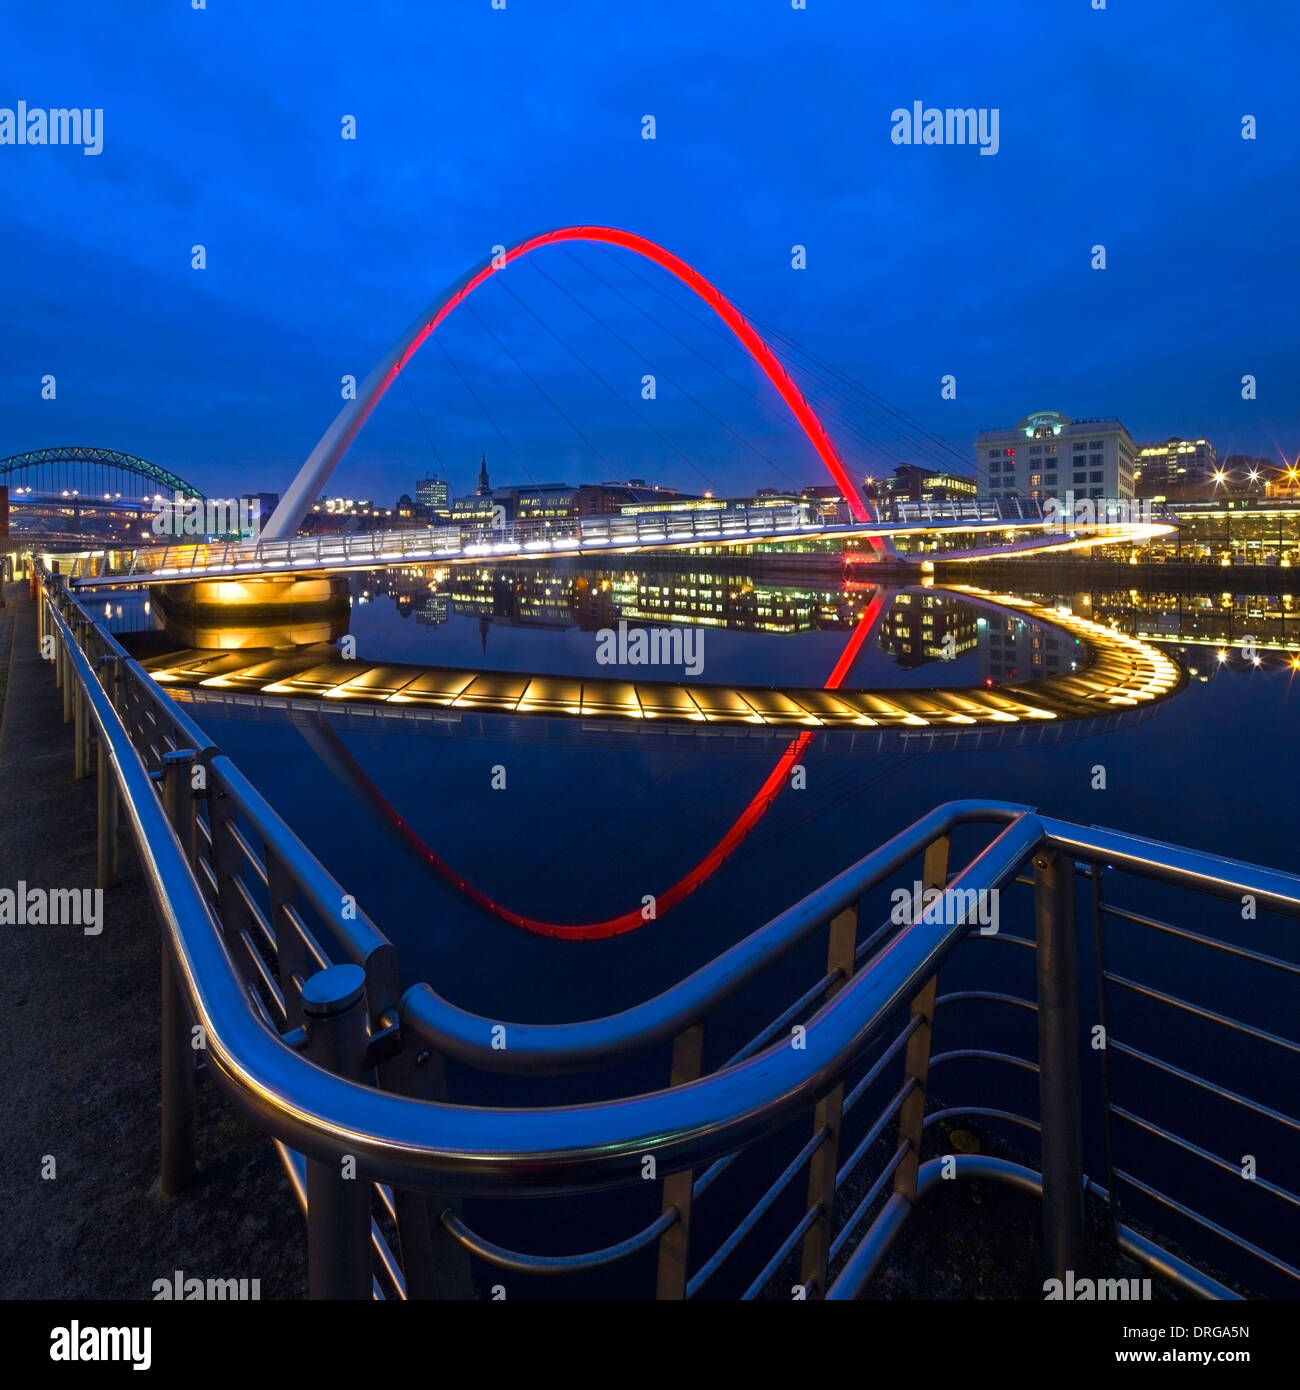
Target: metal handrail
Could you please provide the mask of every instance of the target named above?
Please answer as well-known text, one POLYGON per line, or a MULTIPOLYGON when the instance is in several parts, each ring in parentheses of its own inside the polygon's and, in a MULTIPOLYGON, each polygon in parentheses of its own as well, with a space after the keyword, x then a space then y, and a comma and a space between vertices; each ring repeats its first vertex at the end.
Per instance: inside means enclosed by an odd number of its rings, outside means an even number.
POLYGON ((451 1004, 426 983, 413 985, 403 997, 403 1021, 424 1043, 455 1059, 486 1069, 533 1074, 572 1070, 672 1038, 705 1015, 808 936, 960 824, 1012 824, 1032 809, 1011 803, 953 801, 941 805, 798 902, 658 996, 610 1016, 567 1024, 505 1024, 507 1046, 492 1049, 492 1029, 502 1027, 502 1019, 484 1017, 451 1004))
POLYGON ((456 1241, 472 1253, 496 1267, 532 1274, 564 1274, 604 1267, 649 1246, 677 1219, 677 1214, 672 1208, 628 1239, 597 1251, 558 1256, 536 1256, 514 1251, 487 1240, 473 1231, 453 1212, 446 1210, 441 1215, 441 1223, 456 1241))
MULTIPOLYGON (((822 1101, 905 1009, 905 1030, 854 1089, 846 1111, 906 1041, 909 1075, 869 1132, 872 1143, 897 1112, 901 1135, 892 1160, 851 1219, 855 1227, 892 1173, 896 1189, 854 1252, 835 1289, 857 1288, 933 1180, 931 1164, 915 1167, 924 1128, 947 1114, 985 1115, 1034 1126, 1033 1120, 978 1105, 904 1121, 923 1084, 909 1068, 923 1026, 926 1069, 959 1056, 1008 1063, 1050 1076, 1063 1051, 1029 1060, 972 1048, 929 1056, 929 1023, 937 971, 972 932, 967 923, 906 923, 866 961, 853 941, 797 1008, 834 993, 800 1029, 800 1048, 781 1037, 705 1076, 688 1070, 666 1089, 608 1101, 502 1110, 468 1107, 375 1088, 362 1079, 377 1065, 383 1086, 389 1058, 417 1066, 433 1052, 477 1065, 542 1074, 586 1066, 696 1030, 708 1014, 813 930, 852 912, 862 898, 919 853, 931 851, 959 823, 999 826, 998 836, 959 873, 938 879, 956 893, 1009 887, 1033 858, 1037 899, 1073 892, 1078 863, 1122 872, 1227 900, 1251 894, 1262 908, 1300 919, 1300 877, 1101 828, 1079 826, 996 800, 943 805, 673 988, 620 1014, 570 1025, 507 1025, 508 1047, 492 1049, 489 1028, 503 1026, 454 1007, 425 986, 412 987, 396 1009, 396 961, 391 945, 366 918, 359 929, 330 910, 341 890, 230 763, 62 588, 46 583, 66 702, 71 690, 81 739, 97 733, 102 758, 119 791, 187 1005, 206 1036, 209 1072, 281 1145, 306 1155, 308 1168, 351 1154, 367 1181, 446 1194, 572 1193, 640 1183, 650 1153, 664 1176, 711 1165, 686 1186, 684 1215, 669 1203, 657 1221, 603 1251, 570 1257, 516 1256, 531 1269, 614 1259, 689 1226, 689 1198, 702 1192, 740 1150, 822 1101), (265 863, 243 849, 242 860, 268 888, 272 863, 293 865, 292 879, 366 974, 360 997, 372 986, 370 1038, 346 1076, 321 1064, 328 1025, 311 1018, 281 1035, 230 952, 247 946, 261 987, 274 1000, 278 989, 247 933, 232 929, 214 907, 212 869, 189 853, 120 712, 80 643, 90 639, 129 681, 129 717, 165 772, 189 739, 264 846, 265 863)), ((837 1173, 830 1143, 830 1188, 811 1200, 782 1251, 830 1217, 828 1198, 871 1147, 864 1141, 837 1173)), ((1102 978, 1295 1051, 1295 1044, 1102 970, 1102 978)), ((813 1137, 767 1195, 771 1199, 808 1163, 811 1190, 826 1121, 818 1118, 813 1137)), ((685 1288, 693 1292, 758 1221, 753 1208, 685 1288)), ((284 947, 241 879, 237 885, 249 923, 273 950, 284 947)), ((1057 1133, 1044 1090, 1044 1172, 1062 1173, 1057 1133)), ((1040 1009, 1045 970, 1053 966, 1039 951, 1040 1005, 979 990, 941 997, 944 1003, 976 998, 1040 1009)), ((1152 1267, 1176 1267, 1194 1289, 1220 1288, 1153 1246, 1152 1267)), ((1202 1225, 1287 1272, 1292 1267, 1193 1212, 1202 1225)), ((191 821, 215 852, 221 827, 210 818, 191 821)), ((491 1246, 462 1223, 443 1221, 459 1242, 491 1246)), ((1143 1239, 1116 1223, 1120 1245, 1140 1252, 1143 1239)), ((1188 1152, 1223 1163, 1182 1137, 1158 1131, 1188 1152)), ((1147 1190, 1107 1158, 1111 1178, 1147 1190)), ((394 1260, 375 1246, 395 1287, 394 1260)), ((1001 934, 987 938, 1032 947, 1037 943, 1001 934)), ((1107 1112, 1151 1126, 1107 1101, 1107 1112)), ((1271 1194, 1300 1204, 1295 1195, 1265 1184, 1271 1194)), ((1271 1118, 1274 1112, 1227 1093, 1271 1118)), ((317 946, 307 972, 323 962, 317 946)))
POLYGON ((813 534, 840 527, 810 518, 799 505, 767 508, 728 508, 702 514, 643 513, 628 517, 585 517, 551 521, 522 520, 498 527, 463 524, 278 540, 253 539, 223 544, 218 558, 216 543, 169 544, 109 552, 86 578, 103 578, 109 571, 109 556, 119 563, 129 553, 131 574, 177 577, 229 572, 281 563, 308 568, 337 563, 355 567, 392 559, 431 560, 443 556, 491 552, 495 546, 541 547, 574 544, 681 540, 688 537, 704 543, 753 531, 753 521, 762 520, 766 530, 792 529, 813 534))
MULTIPOLYGON (((354 1154, 369 1177, 411 1186, 502 1195, 530 1189, 573 1192, 640 1182, 642 1155, 652 1151, 666 1173, 720 1157, 795 1115, 845 1071, 887 1016, 908 999, 967 934, 966 925, 908 928, 889 955, 890 970, 860 973, 807 1026, 802 1051, 781 1042, 732 1069, 679 1087, 595 1105, 489 1110, 402 1097, 352 1082, 317 1067, 268 1031, 247 996, 221 934, 145 770, 64 617, 53 613, 101 739, 108 748, 154 902, 175 956, 197 1024, 204 1030, 212 1072, 236 1101, 283 1143, 321 1160, 354 1154)), ((953 885, 957 891, 1010 880, 1042 837, 1036 817, 1021 813, 953 885)), ((790 911, 797 918, 823 919, 821 890, 790 911)))

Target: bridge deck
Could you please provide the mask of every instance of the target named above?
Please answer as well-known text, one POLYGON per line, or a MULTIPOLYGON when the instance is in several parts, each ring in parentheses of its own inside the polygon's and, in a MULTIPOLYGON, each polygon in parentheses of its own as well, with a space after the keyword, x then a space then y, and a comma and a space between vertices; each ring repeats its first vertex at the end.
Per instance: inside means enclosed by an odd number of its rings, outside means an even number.
POLYGON ((345 659, 326 642, 291 654, 193 649, 154 658, 143 664, 170 691, 202 688, 365 704, 385 703, 493 713, 796 727, 806 729, 976 725, 1090 717, 1157 700, 1179 689, 1185 678, 1176 663, 1154 648, 1092 622, 1005 596, 997 600, 1082 641, 1087 658, 1076 671, 1011 684, 942 689, 861 689, 779 688, 479 671, 403 663, 378 663, 345 659))
POLYGON ((916 535, 997 534, 996 543, 945 552, 944 558, 1029 552, 1145 539, 1174 529, 1166 524, 1115 523, 1082 538, 1045 529, 1042 516, 1003 516, 999 510, 972 504, 969 514, 957 507, 949 517, 867 522, 811 521, 797 508, 756 508, 711 512, 650 513, 627 517, 592 517, 558 524, 522 522, 498 529, 453 526, 286 540, 176 544, 132 550, 105 550, 72 558, 71 580, 77 588, 143 583, 163 584, 204 580, 251 580, 374 569, 392 565, 439 565, 621 555, 667 550, 817 542, 860 543, 864 559, 895 556, 892 540, 916 535))

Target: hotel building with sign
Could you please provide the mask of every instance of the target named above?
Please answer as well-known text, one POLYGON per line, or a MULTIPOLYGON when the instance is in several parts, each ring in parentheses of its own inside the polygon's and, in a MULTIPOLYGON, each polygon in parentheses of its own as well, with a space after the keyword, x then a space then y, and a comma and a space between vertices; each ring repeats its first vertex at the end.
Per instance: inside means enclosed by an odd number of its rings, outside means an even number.
POLYGON ((1076 420, 1058 412, 1038 412, 1027 416, 1013 427, 980 431, 975 444, 979 496, 996 499, 1016 497, 1039 501, 1072 493, 1078 498, 1127 500, 1133 498, 1137 447, 1123 423, 1115 417, 1076 420))

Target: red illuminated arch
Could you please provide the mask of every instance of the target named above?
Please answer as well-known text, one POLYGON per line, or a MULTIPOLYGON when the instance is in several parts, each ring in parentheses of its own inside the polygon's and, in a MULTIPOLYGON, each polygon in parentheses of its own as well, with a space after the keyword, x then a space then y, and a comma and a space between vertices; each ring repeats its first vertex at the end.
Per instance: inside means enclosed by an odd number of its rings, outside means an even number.
POLYGON ((580 241, 614 245, 643 256, 685 283, 730 329, 775 386, 844 495, 857 520, 869 520, 868 510, 824 425, 770 348, 734 305, 690 265, 648 238, 617 229, 597 226, 573 226, 537 235, 511 246, 466 275, 428 307, 364 381, 355 399, 347 403, 315 448, 263 529, 266 540, 293 537, 312 503, 381 398, 419 347, 469 294, 511 262, 540 247, 561 242, 580 241))
MULTIPOLYGON (((334 734, 325 745, 331 758, 349 781, 362 792, 413 853, 485 912, 511 925, 541 935, 570 940, 591 940, 627 933, 647 924, 639 907, 610 918, 588 923, 557 923, 535 918, 503 905, 464 878, 454 867, 436 853, 395 809, 334 734)), ((656 919, 692 895, 712 877, 764 815, 787 782, 788 775, 814 737, 812 731, 804 731, 792 741, 746 807, 714 847, 683 876, 655 898, 656 919)), ((859 619, 824 688, 830 690, 841 687, 889 603, 889 592, 879 588, 859 619)), ((314 734, 324 734, 329 728, 328 724, 314 734)))

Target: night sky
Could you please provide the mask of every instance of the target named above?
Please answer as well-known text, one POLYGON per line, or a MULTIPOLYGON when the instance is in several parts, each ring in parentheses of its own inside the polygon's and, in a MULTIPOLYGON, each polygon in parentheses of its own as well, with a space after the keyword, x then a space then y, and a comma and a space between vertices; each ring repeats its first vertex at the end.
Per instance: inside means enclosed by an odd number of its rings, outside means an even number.
MULTIPOLYGON (((10 7, 0 48, 0 107, 103 107, 104 151, 0 145, 0 456, 51 444, 95 444, 141 455, 217 494, 284 487, 341 405, 340 377, 364 374, 428 301, 498 244, 561 225, 598 221, 646 234, 685 258, 756 319, 781 331, 972 459, 973 433, 1045 408, 1080 416, 1119 415, 1138 439, 1207 434, 1223 453, 1300 451, 1296 232, 1300 10, 1295 4, 1114 0, 1100 13, 1085 0, 887 5, 851 0, 644 0, 441 0, 436 4, 149 4, 51 3, 10 7), (891 144, 891 112, 914 103, 999 109, 1000 150, 891 144), (1244 373, 1258 377, 1258 400, 1240 398, 1244 373), (57 377, 57 400, 39 398, 43 374, 57 377), (1091 269, 1093 244, 1106 245, 1107 269, 1091 269), (206 247, 207 269, 190 268, 192 245, 206 247), (940 378, 951 373, 958 399, 941 400, 940 378), (1257 118, 1258 139, 1240 138, 1245 114, 1257 118), (806 246, 807 269, 791 269, 793 245, 806 246), (340 138, 344 116, 355 116, 357 139, 340 138)), ((547 248, 483 288, 413 360, 345 459, 329 490, 390 502, 428 469, 469 491, 485 450, 495 483, 639 477, 730 492, 824 481, 819 463, 755 368, 680 285, 624 252, 547 248), (655 372, 659 397, 642 401, 642 375, 655 372)), ((795 373, 857 473, 937 458, 814 375, 795 373)))

